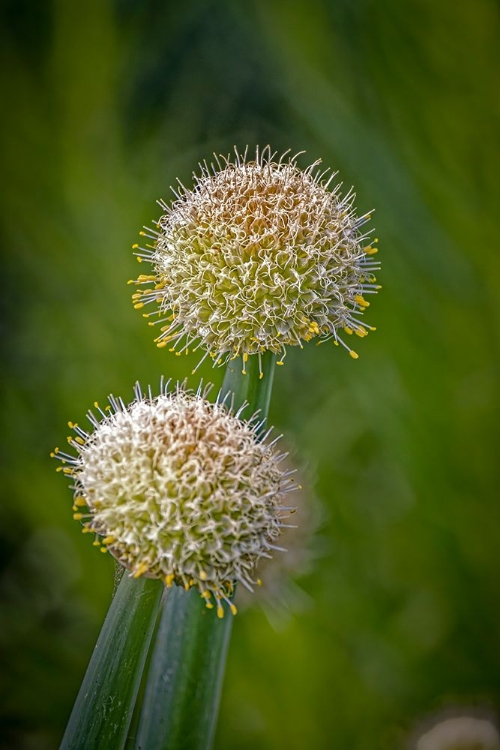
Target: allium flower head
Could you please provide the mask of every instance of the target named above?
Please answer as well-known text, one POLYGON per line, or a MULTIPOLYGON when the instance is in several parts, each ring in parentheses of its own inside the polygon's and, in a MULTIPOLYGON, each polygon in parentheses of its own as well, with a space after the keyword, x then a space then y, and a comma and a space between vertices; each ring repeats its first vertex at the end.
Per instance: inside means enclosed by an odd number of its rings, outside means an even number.
POLYGON ((174 584, 197 588, 209 607, 216 603, 219 616, 224 615, 221 600, 225 599, 234 613, 236 609, 229 599, 236 581, 251 589, 254 582, 252 572, 258 560, 280 549, 274 545, 289 509, 281 504, 282 496, 296 487, 288 472, 280 468, 281 456, 275 452, 275 441, 266 442, 270 431, 261 436, 262 422, 240 420, 241 410, 233 415, 223 402, 210 403, 200 390, 195 394, 178 385, 172 393, 162 386, 160 396, 144 395, 137 384, 133 403, 128 405, 112 396, 105 412, 96 405, 98 417, 91 411, 88 416, 92 429, 88 432, 71 423, 75 436, 67 439, 77 456, 56 450, 52 455, 62 460, 61 471, 73 479, 75 519, 84 522, 83 531, 96 534, 95 545, 107 550, 136 577, 143 575, 163 579, 168 586, 174 584))
POLYGON ((150 325, 161 325, 156 345, 181 353, 191 347, 203 349, 218 364, 241 355, 245 364, 249 355, 271 351, 284 356, 287 346, 302 346, 304 341, 333 339, 335 344, 342 344, 355 359, 357 355, 345 342, 342 334, 365 336, 372 328, 362 322, 362 316, 369 303, 364 297, 379 290, 374 273, 379 264, 371 257, 377 251, 362 228, 371 215, 357 216, 353 206, 355 194, 351 191, 341 198, 339 185, 330 191, 329 186, 334 176, 318 170, 319 161, 302 171, 294 158, 283 155, 277 160, 268 147, 251 161, 236 151, 234 162, 216 157, 216 166, 200 165, 201 175, 194 175, 194 188, 188 189, 181 184, 172 205, 158 202, 165 213, 153 228, 141 233, 153 241, 145 247, 134 246, 138 260, 152 263, 152 273, 128 282, 145 287, 133 295, 135 307, 140 310, 150 303, 157 307, 144 317, 158 316, 150 325))
POLYGON ((415 746, 415 750, 500 750, 500 735, 494 723, 487 718, 463 715, 445 719, 436 724, 419 737, 415 746))

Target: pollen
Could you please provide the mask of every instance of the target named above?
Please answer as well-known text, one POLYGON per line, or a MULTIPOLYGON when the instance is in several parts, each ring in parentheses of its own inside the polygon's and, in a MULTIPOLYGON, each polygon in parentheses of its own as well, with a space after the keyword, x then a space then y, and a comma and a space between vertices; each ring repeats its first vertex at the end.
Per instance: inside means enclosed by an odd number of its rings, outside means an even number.
POLYGON ((355 193, 351 190, 342 196, 340 185, 331 187, 336 174, 320 169, 318 160, 303 170, 298 167, 296 159, 285 154, 279 158, 267 147, 252 159, 235 151, 234 157, 216 157, 213 165, 202 164, 191 189, 180 185, 174 191, 176 198, 171 204, 159 201, 164 213, 152 228, 141 233, 154 243, 137 249, 137 257, 151 264, 153 273, 140 275, 136 282, 143 288, 133 296, 136 309, 151 305, 158 324, 168 323, 156 341, 174 341, 173 351, 189 346, 212 358, 214 365, 223 364, 229 359, 257 354, 269 350, 283 357, 287 346, 299 346, 314 338, 332 341, 351 351, 341 335, 346 328, 356 331, 369 304, 365 297, 378 291, 374 275, 380 264, 372 257, 378 250, 365 227, 372 213, 357 214, 354 207, 355 193))
POLYGON ((178 585, 187 589, 196 588, 210 609, 215 605, 219 617, 228 608, 233 614, 237 612, 231 600, 236 581, 251 591, 256 583, 252 572, 260 559, 271 557, 289 509, 281 504, 284 497, 297 486, 280 465, 284 455, 275 453, 276 440, 268 442, 270 430, 262 435, 262 423, 255 414, 244 420, 240 409, 235 415, 220 397, 213 403, 207 399, 208 389, 194 393, 177 384, 170 392, 166 385, 155 398, 149 388, 146 396, 136 385, 134 400, 129 404, 110 396, 110 411, 97 407, 97 415, 91 410, 87 416, 92 429, 88 432, 74 424, 72 428, 80 439, 70 443, 76 455, 54 451, 53 457, 71 464, 74 507, 86 506, 86 513, 74 512, 74 520, 85 521, 82 531, 94 534, 94 545, 114 556, 136 578, 143 576, 161 579, 167 586, 178 585))

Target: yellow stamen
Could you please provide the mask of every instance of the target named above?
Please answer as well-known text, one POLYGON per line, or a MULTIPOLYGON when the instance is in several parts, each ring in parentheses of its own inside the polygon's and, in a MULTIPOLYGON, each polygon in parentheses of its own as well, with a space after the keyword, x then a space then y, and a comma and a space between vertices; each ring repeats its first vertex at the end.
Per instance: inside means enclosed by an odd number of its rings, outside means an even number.
POLYGON ((133 573, 133 578, 138 578, 146 572, 148 571, 148 564, 146 563, 141 563, 136 569, 133 573))

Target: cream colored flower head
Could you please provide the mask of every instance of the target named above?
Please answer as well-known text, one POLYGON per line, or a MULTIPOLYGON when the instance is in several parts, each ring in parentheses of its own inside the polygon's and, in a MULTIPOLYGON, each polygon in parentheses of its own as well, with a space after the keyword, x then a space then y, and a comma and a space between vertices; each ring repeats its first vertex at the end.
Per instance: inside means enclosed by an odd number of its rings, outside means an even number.
POLYGON ((414 746, 416 750, 500 750, 500 735, 498 729, 489 718, 463 715, 447 718, 434 725, 418 738, 414 746))
POLYGON ((143 315, 160 328, 156 343, 178 353, 201 349, 218 364, 240 356, 245 363, 248 356, 269 350, 280 355, 280 364, 288 346, 299 346, 313 338, 323 341, 330 339, 346 348, 354 359, 358 356, 345 340, 354 333, 363 338, 371 328, 363 320, 368 295, 378 291, 375 274, 379 264, 373 259, 376 249, 363 228, 371 214, 357 215, 353 207, 354 193, 340 194, 341 185, 329 190, 332 179, 318 169, 319 161, 302 171, 293 157, 283 156, 277 160, 268 147, 249 161, 236 151, 234 161, 216 158, 216 166, 200 165, 201 174, 195 176, 192 190, 181 185, 171 206, 159 201, 165 213, 153 228, 141 233, 153 242, 145 247, 134 246, 138 260, 151 263, 152 273, 131 281, 142 288, 133 295, 135 308, 154 307, 143 315))
POLYGON ((73 480, 75 519, 83 521, 83 531, 96 535, 95 545, 107 550, 136 577, 144 575, 164 580, 168 587, 173 584, 197 588, 209 607, 215 602, 219 616, 223 615, 222 599, 236 612, 230 598, 236 581, 252 590, 254 565, 280 547, 274 545, 289 509, 281 504, 284 495, 295 488, 289 473, 279 467, 283 457, 276 453, 273 442, 266 442, 269 434, 261 435, 262 423, 240 420, 241 410, 234 415, 222 402, 211 403, 206 399, 207 391, 192 393, 178 385, 172 392, 162 386, 160 396, 145 395, 136 385, 134 401, 128 405, 112 396, 105 412, 96 405, 98 416, 89 411, 90 433, 71 423, 75 436, 68 439, 77 456, 56 450, 52 455, 62 460, 60 470, 73 480))

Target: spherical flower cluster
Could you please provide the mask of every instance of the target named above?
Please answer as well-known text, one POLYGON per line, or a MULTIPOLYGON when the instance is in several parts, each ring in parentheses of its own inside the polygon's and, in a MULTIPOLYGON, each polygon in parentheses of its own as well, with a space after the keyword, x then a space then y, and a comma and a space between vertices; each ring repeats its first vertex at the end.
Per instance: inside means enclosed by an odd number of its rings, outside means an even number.
POLYGON ((362 322, 362 316, 369 303, 364 297, 379 290, 374 274, 379 264, 371 257, 378 251, 362 228, 371 214, 357 216, 353 206, 355 194, 351 191, 341 198, 340 185, 329 191, 334 173, 326 180, 327 171, 317 169, 319 161, 304 170, 298 168, 295 157, 282 156, 278 161, 268 148, 249 161, 237 152, 235 160, 216 158, 217 166, 200 165, 201 175, 194 175, 194 186, 191 190, 181 185, 171 206, 159 201, 165 213, 154 228, 140 233, 153 241, 145 247, 134 246, 138 260, 152 263, 152 273, 129 282, 143 287, 132 296, 137 310, 151 303, 156 308, 144 316, 158 318, 149 324, 161 326, 156 345, 180 352, 201 348, 217 365, 240 355, 246 363, 248 356, 269 350, 283 357, 287 346, 299 346, 313 338, 323 341, 329 339, 344 346, 354 359, 358 356, 344 341, 342 334, 364 336, 373 328, 362 322))
POLYGON ((289 472, 280 468, 281 456, 275 452, 275 441, 267 442, 269 432, 261 436, 262 422, 240 420, 241 410, 234 414, 219 400, 211 404, 206 398, 207 392, 191 393, 179 385, 171 392, 163 385, 159 396, 144 395, 138 385, 135 390, 135 400, 129 405, 113 397, 105 411, 96 406, 100 414, 87 413, 92 429, 90 433, 71 423, 75 436, 68 439, 77 456, 56 450, 52 455, 62 460, 61 471, 73 479, 75 519, 84 522, 83 531, 96 534, 95 544, 108 551, 136 577, 144 575, 162 579, 168 586, 174 584, 197 588, 209 607, 215 602, 219 616, 223 616, 222 600, 226 600, 234 614, 235 608, 230 599, 236 581, 251 589, 255 582, 252 575, 255 563, 280 549, 274 544, 289 508, 280 504, 284 494, 295 488, 289 472))
POLYGON ((500 733, 491 719, 483 717, 463 715, 446 718, 433 726, 418 737, 413 747, 417 750, 500 750, 500 733))

